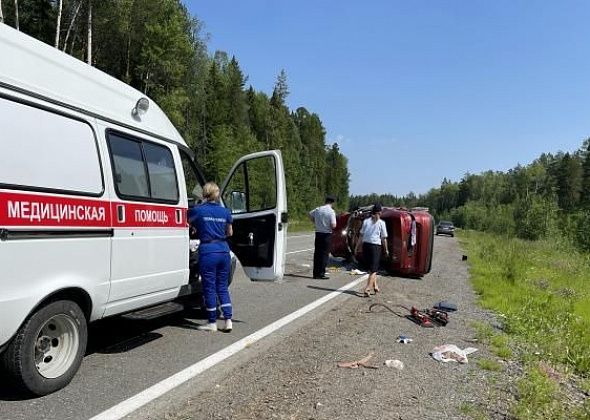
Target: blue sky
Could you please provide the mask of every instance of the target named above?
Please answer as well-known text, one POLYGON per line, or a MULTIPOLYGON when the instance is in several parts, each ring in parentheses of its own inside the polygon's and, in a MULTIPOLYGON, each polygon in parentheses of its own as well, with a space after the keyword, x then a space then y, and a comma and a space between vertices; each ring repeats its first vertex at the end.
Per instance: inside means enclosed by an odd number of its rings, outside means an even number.
POLYGON ((189 10, 204 22, 211 52, 218 49, 236 56, 250 83, 259 90, 270 92, 281 69, 286 69, 290 89, 289 106, 294 109, 301 106, 319 114, 325 126, 329 143, 337 141, 348 158, 352 194, 383 193, 402 195, 411 191, 422 193, 440 184, 444 176, 457 182, 467 172, 476 173, 486 170, 506 170, 516 165, 529 163, 543 152, 574 151, 590 133, 590 1, 480 0, 449 1, 345 0, 333 1, 311 0, 288 1, 270 0, 186 0, 189 10))

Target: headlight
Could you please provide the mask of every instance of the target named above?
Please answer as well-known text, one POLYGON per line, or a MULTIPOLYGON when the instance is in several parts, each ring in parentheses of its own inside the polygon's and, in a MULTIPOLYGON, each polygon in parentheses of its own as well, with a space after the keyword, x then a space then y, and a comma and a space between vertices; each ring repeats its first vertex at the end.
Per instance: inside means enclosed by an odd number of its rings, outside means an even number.
POLYGON ((347 232, 347 230, 345 229, 343 230, 342 230, 341 234, 342 236, 346 236, 347 232))

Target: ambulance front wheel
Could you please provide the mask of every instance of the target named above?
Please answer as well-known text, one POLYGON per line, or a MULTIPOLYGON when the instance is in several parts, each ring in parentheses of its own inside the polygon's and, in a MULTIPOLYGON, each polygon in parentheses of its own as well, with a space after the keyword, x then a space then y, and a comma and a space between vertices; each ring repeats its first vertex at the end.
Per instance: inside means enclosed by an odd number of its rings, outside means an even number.
POLYGON ((66 300, 59 300, 42 307, 26 320, 3 355, 3 363, 6 370, 18 387, 34 395, 40 396, 49 394, 66 386, 73 378, 81 365, 86 348, 88 332, 86 319, 81 309, 76 303, 66 300))

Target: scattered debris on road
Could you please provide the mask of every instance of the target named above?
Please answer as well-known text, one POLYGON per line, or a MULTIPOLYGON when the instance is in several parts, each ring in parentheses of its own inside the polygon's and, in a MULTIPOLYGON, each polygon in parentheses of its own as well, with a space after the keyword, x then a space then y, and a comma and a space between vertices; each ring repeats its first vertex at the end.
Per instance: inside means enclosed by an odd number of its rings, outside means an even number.
POLYGON ((453 312, 457 311, 457 305, 453 303, 445 301, 441 301, 432 306, 434 307, 433 308, 443 311, 448 312, 453 312))
POLYGON ((369 308, 369 312, 373 312, 374 307, 382 307, 400 318, 406 318, 423 327, 428 328, 432 328, 436 326, 446 326, 448 323, 448 313, 444 311, 435 308, 419 310, 414 305, 410 308, 403 305, 393 305, 409 312, 409 314, 405 315, 395 311, 388 305, 381 303, 374 303, 369 308))
POLYGON ((377 369, 377 367, 373 365, 368 364, 369 360, 373 357, 374 353, 372 351, 370 354, 363 358, 359 360, 353 361, 337 362, 337 366, 341 368, 346 368, 355 369, 361 367, 372 369, 377 369))
POLYGON ((403 370, 404 366, 403 362, 399 360, 395 359, 391 360, 391 359, 384 361, 385 366, 397 369, 398 370, 403 370))
POLYGON ((451 344, 440 345, 436 347, 432 350, 431 354, 434 359, 444 363, 451 362, 458 362, 462 364, 468 363, 467 355, 478 351, 478 349, 471 347, 461 349, 455 345, 451 344))
POLYGON ((397 339, 398 342, 403 344, 407 344, 413 341, 413 339, 404 335, 399 335, 397 339))

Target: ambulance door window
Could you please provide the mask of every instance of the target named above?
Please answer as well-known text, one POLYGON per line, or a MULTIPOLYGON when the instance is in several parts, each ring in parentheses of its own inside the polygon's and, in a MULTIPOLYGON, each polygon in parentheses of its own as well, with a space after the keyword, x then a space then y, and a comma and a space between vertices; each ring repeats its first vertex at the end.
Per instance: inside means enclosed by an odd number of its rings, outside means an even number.
POLYGON ((231 209, 232 213, 249 213, 272 209, 276 207, 277 201, 277 182, 275 174, 275 162, 273 156, 263 156, 265 157, 256 158, 243 162, 235 170, 232 177, 226 186, 223 195, 224 204, 231 209))
POLYGON ((171 151, 167 148, 156 144, 144 143, 144 150, 146 158, 150 184, 151 195, 153 199, 177 202, 179 197, 174 163, 171 151))

